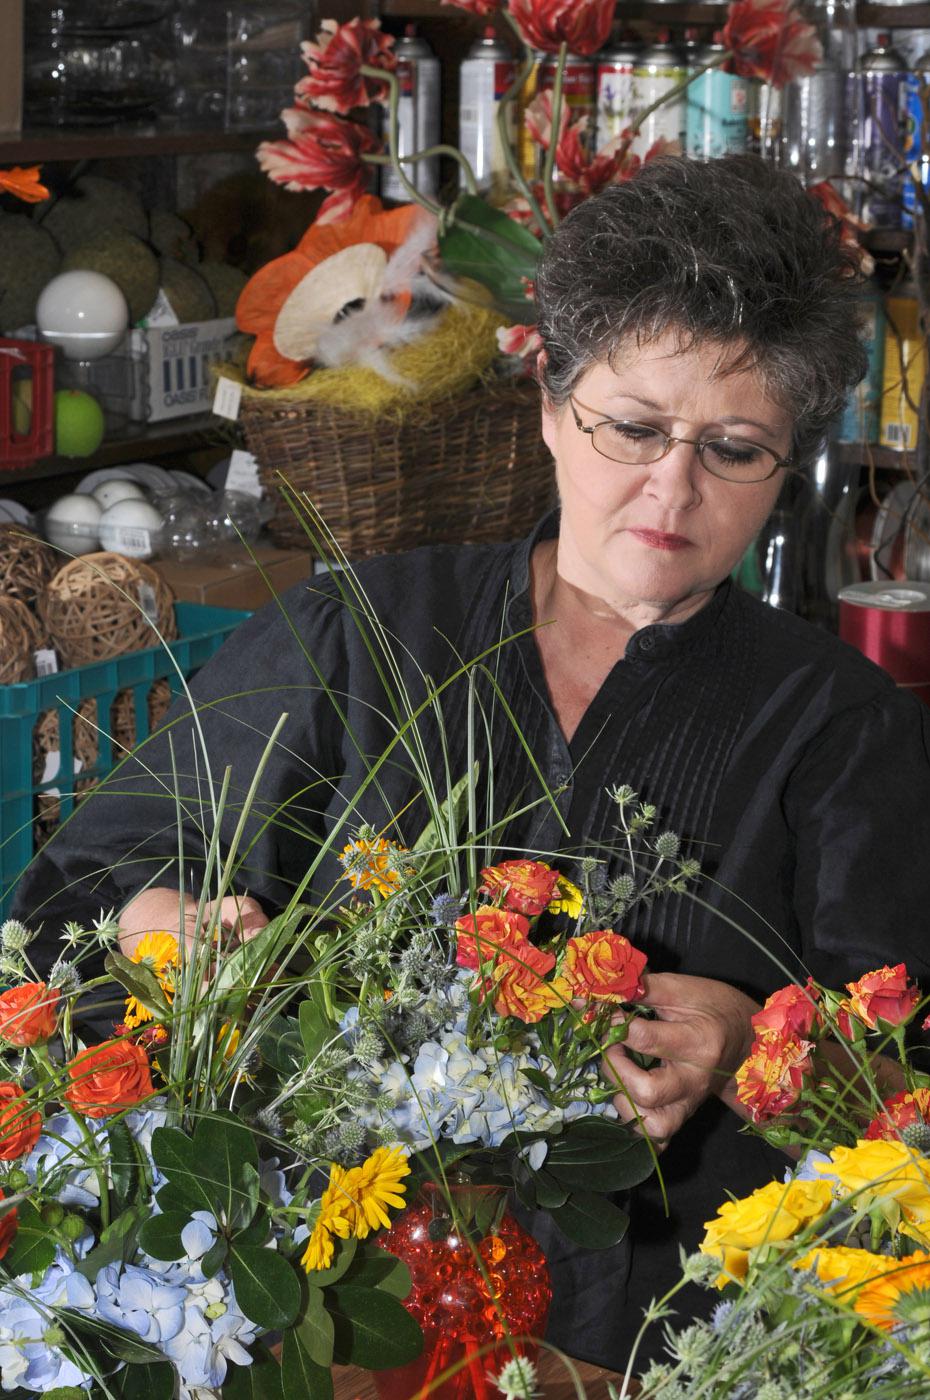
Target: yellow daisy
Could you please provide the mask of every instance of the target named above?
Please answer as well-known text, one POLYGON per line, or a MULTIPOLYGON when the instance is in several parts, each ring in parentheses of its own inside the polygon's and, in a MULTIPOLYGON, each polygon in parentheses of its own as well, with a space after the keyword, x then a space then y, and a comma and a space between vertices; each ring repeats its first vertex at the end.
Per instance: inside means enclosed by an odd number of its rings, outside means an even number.
POLYGON ((582 914, 584 906, 583 896, 580 888, 566 877, 560 874, 556 886, 557 893, 548 906, 548 911, 555 914, 564 914, 571 918, 577 918, 582 914))
MULTIPOLYGON (((165 931, 154 931, 144 934, 130 955, 130 961, 138 965, 146 966, 154 972, 169 1004, 172 1002, 175 991, 175 972, 178 961, 178 941, 173 935, 165 931)), ((127 998, 124 1020, 125 1027, 132 1029, 153 1019, 153 1011, 135 996, 127 998)))
POLYGON ((355 889, 369 890, 373 887, 381 896, 388 897, 401 886, 401 876, 397 869, 389 869, 389 859, 392 853, 401 853, 408 849, 390 843, 383 836, 371 841, 361 838, 349 842, 343 849, 340 859, 345 875, 355 889))
POLYGON ((300 1263, 307 1273, 329 1268, 332 1263, 335 1246, 334 1237, 347 1238, 350 1232, 350 1225, 342 1213, 338 1202, 326 1203, 326 1197, 329 1193, 328 1187, 321 1203, 321 1209, 313 1230, 310 1235, 300 1263))
POLYGON ((916 1252, 899 1260, 886 1260, 886 1272, 866 1283, 854 1303, 856 1312, 874 1325, 887 1330, 906 1319, 909 1311, 914 1320, 930 1321, 930 1253, 916 1252))
POLYGON ((344 1208, 357 1238, 364 1239, 370 1232, 391 1225, 386 1206, 402 1210, 406 1203, 404 1197, 406 1187, 403 1180, 411 1171, 402 1147, 377 1148, 360 1167, 351 1168, 329 1188, 338 1192, 345 1203, 344 1208))

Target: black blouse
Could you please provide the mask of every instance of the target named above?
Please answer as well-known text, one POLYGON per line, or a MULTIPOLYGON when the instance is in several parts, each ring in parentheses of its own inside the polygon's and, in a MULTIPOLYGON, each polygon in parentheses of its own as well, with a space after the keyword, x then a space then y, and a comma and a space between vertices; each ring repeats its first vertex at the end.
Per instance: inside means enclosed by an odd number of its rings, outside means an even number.
MULTIPOLYGON (((705 872, 695 899, 674 895, 634 909, 622 930, 648 953, 650 967, 722 979, 758 998, 806 972, 835 987, 886 961, 901 962, 930 989, 930 712, 850 647, 788 614, 769 609, 726 582, 703 609, 681 624, 648 626, 635 633, 567 744, 552 713, 532 626, 528 565, 533 544, 558 528, 552 517, 516 545, 431 548, 355 566, 376 627, 341 596, 338 576, 300 585, 242 625, 191 685, 217 788, 229 764, 233 801, 220 830, 228 841, 267 738, 282 712, 289 715, 267 765, 240 850, 248 850, 237 884, 273 911, 279 909, 347 808, 403 844, 412 843, 428 816, 418 793, 417 766, 457 780, 469 765, 468 682, 454 674, 462 664, 483 656, 473 689, 481 709, 473 730, 483 782, 493 773, 493 811, 518 812, 495 843, 506 854, 602 851, 613 835, 609 784, 628 783, 683 837, 705 872), (431 705, 371 781, 370 769, 432 687, 453 678, 440 694, 441 726, 431 705), (525 750, 529 748, 549 788, 546 796, 525 750), (389 679, 385 642, 397 668, 389 679)), ((647 1303, 677 1277, 679 1242, 692 1249, 728 1190, 740 1196, 782 1171, 785 1160, 739 1130, 738 1122, 715 1098, 681 1130, 661 1159, 672 1212, 666 1218, 655 1180, 635 1192, 630 1235, 617 1249, 582 1257, 543 1221, 533 1222, 551 1257, 556 1290, 550 1336, 575 1356, 621 1366, 647 1303)), ((212 829, 205 770, 185 699, 162 731, 85 803, 28 868, 16 892, 15 915, 51 930, 125 901, 146 882, 177 884, 176 788, 182 797, 187 884, 194 889, 212 829)), ((319 892, 336 886, 341 870, 327 854, 312 881, 319 892)), ((683 1313, 713 1301, 696 1292, 680 1301, 683 1313)))

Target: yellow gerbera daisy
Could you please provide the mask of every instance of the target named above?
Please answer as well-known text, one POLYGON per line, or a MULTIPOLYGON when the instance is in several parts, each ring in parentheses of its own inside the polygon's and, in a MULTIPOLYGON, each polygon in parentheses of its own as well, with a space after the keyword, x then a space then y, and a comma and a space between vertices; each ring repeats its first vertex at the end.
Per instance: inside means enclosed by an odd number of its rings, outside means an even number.
POLYGON ((388 842, 383 836, 371 841, 361 838, 351 841, 344 847, 340 857, 347 878, 355 889, 369 890, 373 888, 382 896, 387 897, 401 886, 401 874, 395 869, 389 868, 390 856, 394 853, 403 853, 407 849, 388 842))
POLYGON ((560 874, 556 886, 557 893, 548 906, 548 911, 555 914, 564 914, 571 918, 577 918, 582 914, 584 906, 583 896, 580 888, 566 877, 560 874))
POLYGON ((403 1180, 411 1171, 402 1147, 379 1147, 358 1167, 350 1169, 331 1188, 340 1193, 355 1236, 363 1240, 370 1232, 391 1225, 386 1209, 386 1205, 402 1211, 405 1205, 404 1195, 406 1188, 403 1180))
POLYGON ((910 1311, 913 1316, 919 1311, 923 1322, 930 1321, 930 1254, 919 1251, 900 1259, 887 1261, 887 1271, 865 1284, 854 1301, 855 1311, 869 1322, 883 1329, 890 1329, 905 1319, 905 1312, 910 1311))
POLYGON ((335 1246, 334 1237, 347 1238, 350 1232, 350 1225, 342 1213, 338 1202, 325 1203, 328 1187, 321 1203, 321 1209, 313 1230, 310 1235, 300 1263, 307 1273, 328 1268, 332 1265, 335 1246))
MULTIPOLYGON (((178 961, 178 941, 173 935, 165 931, 153 931, 144 934, 130 955, 130 962, 148 967, 154 972, 169 1004, 172 1002, 175 991, 175 971, 178 961)), ((151 1009, 135 996, 127 998, 124 1020, 125 1027, 132 1029, 155 1018, 151 1009)))

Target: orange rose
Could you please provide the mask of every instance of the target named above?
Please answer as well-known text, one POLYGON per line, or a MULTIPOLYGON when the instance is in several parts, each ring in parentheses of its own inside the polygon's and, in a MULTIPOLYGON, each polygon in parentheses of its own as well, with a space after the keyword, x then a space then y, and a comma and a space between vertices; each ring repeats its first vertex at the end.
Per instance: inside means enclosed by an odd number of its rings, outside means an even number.
POLYGON ((531 961, 518 961, 506 952, 502 954, 490 978, 484 984, 482 1000, 494 998, 494 1008, 499 1016, 513 1016, 528 1024, 536 1023, 551 1011, 564 1008, 570 999, 570 993, 563 981, 557 979, 550 983, 544 980, 544 975, 551 967, 555 960, 528 944, 531 961))
POLYGON ((920 989, 914 984, 909 985, 905 963, 900 963, 893 967, 886 966, 868 973, 857 981, 846 984, 850 997, 849 1002, 852 1012, 868 1027, 874 1029, 880 1021, 890 1026, 902 1025, 910 1021, 921 997, 920 989))
POLYGON ((24 984, 9 990, 0 995, 0 1039, 15 1047, 27 1047, 46 1041, 56 1032, 58 991, 47 987, 43 982, 24 984))
POLYGON ((766 1001, 761 1011, 752 1016, 751 1022, 757 1034, 763 1036, 768 1033, 782 1039, 791 1039, 808 1035, 815 1025, 822 1025, 822 1015, 817 1004, 819 993, 810 977, 805 988, 793 983, 773 993, 766 1001))
MULTIPOLYGON (((0 1215, 0 1260, 5 1256, 14 1238, 18 1228, 18 1221, 17 1212, 15 1207, 0 1215)), ((4 1192, 0 1187, 0 1201, 4 1200, 4 1192)))
POLYGON ((903 1128, 917 1124, 930 1124, 930 1088, 919 1088, 913 1091, 903 1090, 885 1100, 883 1106, 885 1111, 874 1118, 864 1133, 865 1140, 893 1140, 898 1139, 903 1128))
POLYGON ((532 917, 541 914, 552 901, 559 877, 546 863, 522 859, 504 861, 497 865, 482 870, 479 892, 493 899, 499 892, 503 892, 503 906, 508 910, 532 917))
POLYGON ((41 1130, 41 1115, 31 1107, 28 1099, 20 1087, 11 1081, 0 1082, 0 1161, 11 1161, 29 1153, 39 1138, 41 1130))
POLYGON ((814 1043, 802 1040, 779 1041, 775 1039, 755 1039, 750 1054, 736 1072, 737 1093, 738 1101, 748 1108, 753 1121, 757 1123, 776 1117, 788 1109, 797 1101, 802 1088, 805 1074, 812 1070, 810 1055, 814 1043))
POLYGON ((493 961, 496 952, 502 948, 517 949, 528 943, 529 923, 521 914, 490 906, 483 906, 478 908, 474 916, 466 915, 456 921, 455 928, 457 933, 456 960, 458 966, 478 971, 480 962, 487 963, 493 961))
POLYGON ((69 1062, 66 1068, 72 1083, 64 1096, 74 1110, 92 1118, 102 1118, 132 1107, 153 1093, 148 1058, 143 1047, 131 1040, 111 1040, 82 1052, 69 1062))
POLYGON ((562 974, 573 996, 590 1000, 624 1003, 634 1001, 643 996, 645 990, 641 978, 647 962, 646 955, 633 947, 625 937, 608 930, 596 930, 571 939, 567 943, 562 974))

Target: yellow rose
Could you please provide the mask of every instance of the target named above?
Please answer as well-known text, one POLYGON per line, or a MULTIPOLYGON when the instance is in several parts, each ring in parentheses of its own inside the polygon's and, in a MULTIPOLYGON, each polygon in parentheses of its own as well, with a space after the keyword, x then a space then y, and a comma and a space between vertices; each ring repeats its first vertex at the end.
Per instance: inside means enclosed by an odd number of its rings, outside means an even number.
POLYGON ((887 1255, 875 1254, 863 1249, 838 1246, 815 1248, 793 1263, 793 1267, 799 1270, 814 1269, 818 1277, 841 1302, 853 1302, 855 1296, 864 1284, 886 1273, 893 1262, 887 1255))
MULTIPOLYGON (((828 1183, 817 1181, 794 1181, 787 1184, 772 1181, 742 1200, 724 1202, 714 1220, 705 1223, 706 1235, 700 1247, 701 1252, 720 1259, 726 1274, 741 1280, 748 1270, 749 1251, 759 1246, 779 1243, 794 1237, 827 1212, 831 1204, 831 1190, 828 1183)), ((718 1288, 729 1280, 722 1274, 717 1281, 718 1288)))
POLYGON ((903 1220, 905 1233, 922 1240, 930 1234, 930 1161, 898 1140, 860 1140, 855 1147, 838 1147, 833 1150, 830 1164, 817 1164, 817 1169, 838 1178, 842 1196, 856 1195, 856 1203, 866 1207, 874 1204, 892 1203, 892 1210, 886 1212, 892 1224, 896 1223, 898 1209, 903 1220))

